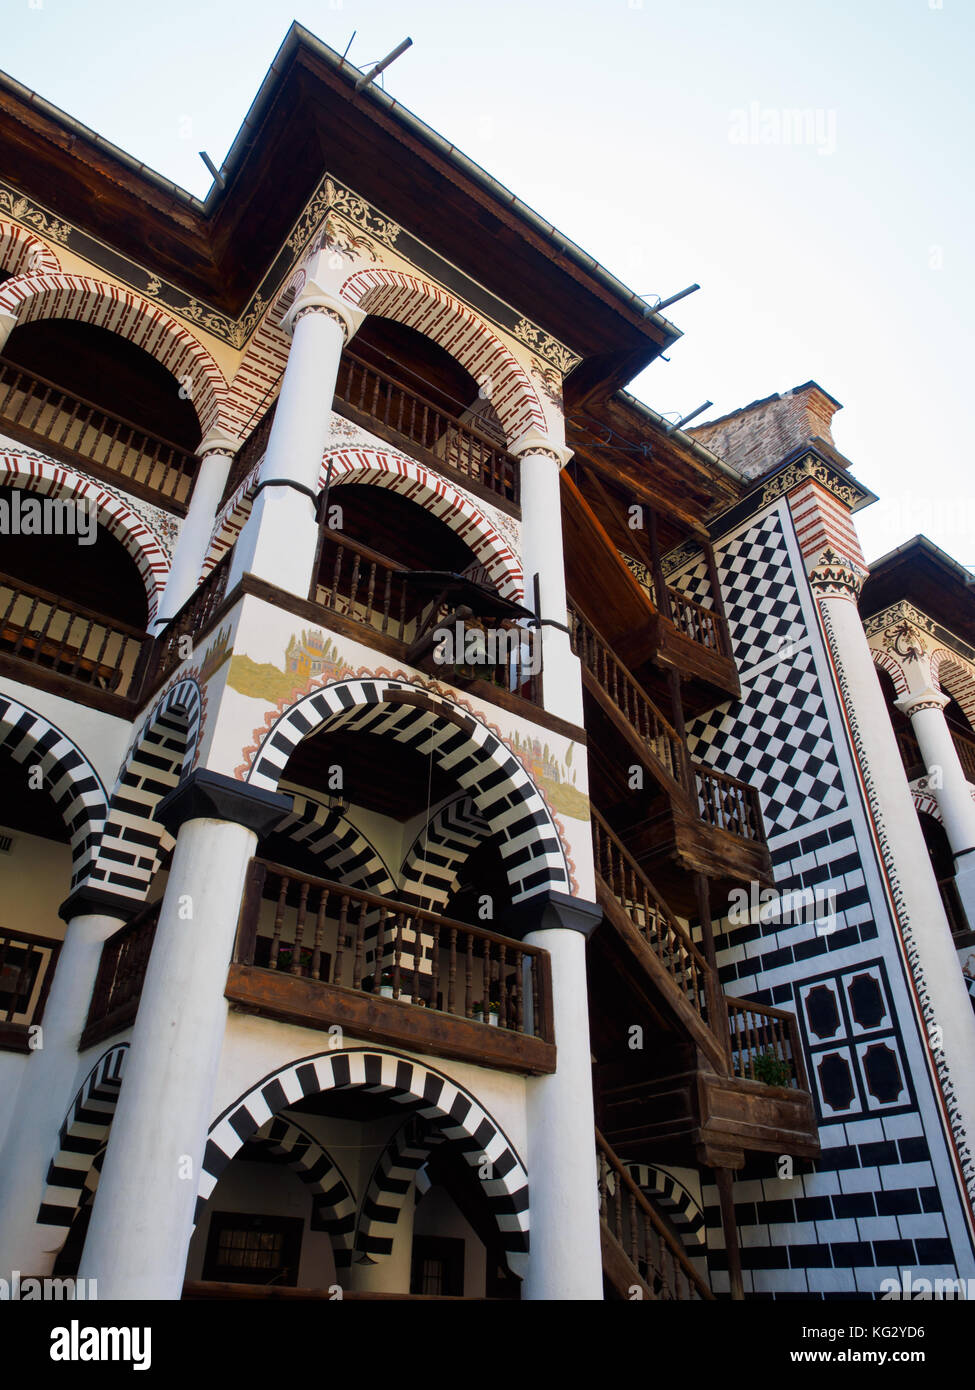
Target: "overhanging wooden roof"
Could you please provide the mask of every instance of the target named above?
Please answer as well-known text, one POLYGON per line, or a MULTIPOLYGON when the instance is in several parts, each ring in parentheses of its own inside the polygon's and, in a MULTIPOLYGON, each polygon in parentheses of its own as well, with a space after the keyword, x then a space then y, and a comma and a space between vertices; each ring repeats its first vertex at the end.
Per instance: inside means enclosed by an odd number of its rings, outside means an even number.
POLYGON ((0 172, 13 186, 76 226, 225 313, 239 315, 327 171, 585 359, 576 369, 581 392, 609 391, 625 383, 679 336, 678 331, 508 192, 373 85, 356 95, 357 71, 300 26, 292 25, 227 159, 225 186, 201 201, 172 185, 12 80, 0 75, 0 172))

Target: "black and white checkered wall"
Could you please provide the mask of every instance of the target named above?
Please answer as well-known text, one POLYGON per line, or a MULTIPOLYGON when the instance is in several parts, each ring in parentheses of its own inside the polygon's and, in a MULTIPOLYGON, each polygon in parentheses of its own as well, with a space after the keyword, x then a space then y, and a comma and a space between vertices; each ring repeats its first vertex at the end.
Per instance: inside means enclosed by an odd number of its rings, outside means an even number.
MULTIPOLYGON (((728 991, 796 1012, 820 1127, 822 1156, 811 1162, 770 1155, 752 1155, 734 1185, 746 1295, 782 1298, 875 1298, 883 1281, 909 1266, 917 1277, 970 1277, 975 1271, 972 1249, 950 1172, 947 1148, 929 1084, 889 912, 882 891, 839 705, 787 504, 783 500, 715 542, 719 579, 742 684, 742 699, 719 706, 688 725, 692 757, 752 783, 760 793, 776 881, 786 909, 759 922, 756 914, 730 913, 715 925, 720 973, 728 991), (819 923, 788 913, 789 894, 804 891, 816 901, 819 923)), ((704 1183, 703 1199, 714 1288, 728 1290, 727 1265, 716 1189, 704 1183)), ((706 605, 713 602, 704 563, 693 561, 669 581, 706 605)))

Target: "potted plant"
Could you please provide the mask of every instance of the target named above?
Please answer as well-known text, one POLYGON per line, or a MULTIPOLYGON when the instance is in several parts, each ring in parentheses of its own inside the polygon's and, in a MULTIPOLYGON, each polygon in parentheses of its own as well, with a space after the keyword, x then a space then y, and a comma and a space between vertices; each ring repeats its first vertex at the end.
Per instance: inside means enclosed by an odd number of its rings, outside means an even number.
POLYGON ((391 968, 386 968, 381 971, 379 992, 381 996, 389 998, 394 998, 393 983, 393 972, 391 968))
POLYGON ((753 1061, 754 1079, 769 1086, 789 1087, 792 1080, 792 1068, 789 1062, 779 1057, 777 1053, 770 1049, 756 1055, 753 1061))
POLYGON ((484 1011, 482 1001, 475 1001, 472 1005, 472 1016, 475 1022, 484 1022, 484 1011))
POLYGON ((488 1022, 490 1026, 498 1026, 501 1006, 499 1000, 490 1000, 488 1007, 488 1022))

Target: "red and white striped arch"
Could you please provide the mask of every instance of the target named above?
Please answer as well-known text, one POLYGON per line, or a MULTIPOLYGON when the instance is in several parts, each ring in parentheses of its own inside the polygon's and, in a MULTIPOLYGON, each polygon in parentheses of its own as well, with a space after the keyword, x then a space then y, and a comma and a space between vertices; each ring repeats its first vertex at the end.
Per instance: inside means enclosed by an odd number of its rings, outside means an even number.
POLYGON ((18 487, 39 495, 62 499, 90 499, 89 504, 94 507, 99 525, 118 540, 134 560, 146 589, 149 624, 154 620, 170 568, 170 560, 162 541, 144 521, 121 500, 105 490, 96 480, 86 478, 61 464, 36 454, 0 450, 0 487, 18 487))
POLYGON ((970 726, 975 730, 975 671, 960 659, 956 654, 945 648, 939 648, 932 653, 930 659, 930 669, 933 682, 943 692, 954 698, 962 710, 970 726))
POLYGON ((0 270, 11 276, 16 276, 45 273, 59 273, 61 269, 60 262, 54 251, 42 240, 16 224, 0 220, 0 270))
POLYGON ((895 690, 898 697, 903 696, 909 693, 909 687, 900 662, 890 652, 878 650, 871 646, 870 651, 874 664, 889 674, 894 684, 895 690))
POLYGON ((429 337, 452 355, 489 392, 491 402, 503 426, 509 444, 530 429, 547 434, 548 428, 542 406, 527 374, 501 340, 472 311, 437 286, 408 274, 379 267, 356 272, 346 280, 341 289, 342 298, 366 312, 393 319, 429 337))
MULTIPOLYGON (((444 523, 468 545, 485 569, 501 595, 518 603, 524 599, 524 580, 520 562, 500 533, 473 501, 442 478, 413 460, 392 451, 363 448, 352 448, 325 453, 320 474, 320 485, 324 488, 330 461, 332 465, 331 488, 353 483, 384 487, 409 499, 444 523)), ((229 500, 215 530, 204 569, 205 574, 232 548, 249 515, 257 468, 229 500)))
POLYGON ((0 311, 13 315, 23 324, 43 319, 66 319, 93 324, 118 334, 155 357, 186 390, 194 406, 204 435, 215 425, 222 424, 227 390, 223 373, 205 346, 188 330, 158 306, 121 287, 86 276, 55 273, 21 275, 0 286, 0 311))

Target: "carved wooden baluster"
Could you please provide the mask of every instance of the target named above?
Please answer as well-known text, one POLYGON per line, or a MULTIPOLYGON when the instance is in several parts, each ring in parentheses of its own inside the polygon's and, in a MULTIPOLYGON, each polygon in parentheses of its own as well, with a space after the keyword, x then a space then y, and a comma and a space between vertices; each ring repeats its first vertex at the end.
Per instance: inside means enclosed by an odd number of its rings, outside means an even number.
POLYGON ((384 633, 388 631, 391 599, 392 595, 392 585, 393 571, 387 567, 385 570, 385 581, 383 593, 382 620, 380 630, 384 633))
POLYGON ((411 985, 411 993, 415 1003, 420 997, 420 971, 423 947, 420 927, 421 923, 420 917, 414 917, 412 921, 414 934, 413 953, 413 967, 411 985))
POLYGON ((336 600, 338 596, 342 565, 345 552, 344 547, 336 540, 335 545, 335 556, 332 585, 325 605, 331 609, 337 608, 336 600))
MULTIPOLYGON (((383 960, 385 953, 385 927, 387 915, 387 909, 384 905, 380 910, 379 920, 377 925, 373 978, 372 985, 374 993, 380 990, 383 967, 383 960)), ((394 997, 398 989, 398 962, 394 957, 394 997)), ((365 916, 366 906, 361 904, 361 916, 365 916)))
POLYGON ((324 933, 326 917, 326 910, 329 894, 328 890, 323 888, 320 891, 318 908, 310 969, 310 977, 317 981, 321 979, 321 949, 324 933))
POLYGON ((369 567, 369 575, 363 620, 371 623, 373 615, 373 610, 375 589, 377 568, 377 562, 371 561, 369 567))
MULTIPOLYGON (((467 946, 465 969, 465 1017, 472 1018, 473 988, 473 935, 469 932, 465 932, 467 946)), ((482 1007, 487 1002, 482 1001, 482 1007)))
POLYGON ((455 993, 457 969, 457 928, 449 928, 449 935, 448 989, 447 994, 447 1012, 453 1014, 457 1012, 455 1002, 455 993))
POLYGON ((538 968, 538 958, 533 952, 530 957, 531 968, 532 1011, 533 1023, 533 1032, 535 1036, 542 1036, 541 1030, 542 1022, 540 1008, 540 998, 538 968))
MULTIPOLYGON (((356 990, 360 989, 362 980, 365 948, 365 925, 366 907, 364 903, 359 902, 355 928, 355 940, 352 987, 356 990)), ((346 904, 343 901, 343 912, 346 904)))
POLYGON ((394 957, 393 972, 393 982, 394 998, 399 999, 401 994, 402 986, 401 974, 405 973, 403 966, 404 914, 396 913, 395 919, 394 957))
POLYGON ((273 970, 277 968, 277 961, 286 905, 286 899, 290 880, 286 875, 281 875, 281 881, 272 934, 272 938, 269 957, 269 967, 273 970))
POLYGON ((513 997, 515 1008, 515 1027, 519 1033, 524 1033, 525 1029, 524 1010, 524 989, 523 985, 525 965, 525 953, 520 950, 516 951, 513 997))
POLYGON ((432 934, 432 955, 431 994, 430 1005, 437 1010, 440 1006, 439 994, 440 990, 440 924, 434 924, 432 934))
POLYGON ((343 961, 346 939, 348 906, 349 900, 347 895, 342 895, 340 901, 340 907, 337 932, 335 960, 332 971, 332 983, 341 985, 342 981, 343 961))
POLYGON ((502 1029, 507 1027, 507 1016, 508 1004, 506 982, 506 945, 502 942, 499 946, 498 971, 499 1001, 500 1005, 499 1014, 499 1025, 502 1029))
POLYGON ((634 1265, 639 1269, 639 1237, 638 1206, 636 1196, 632 1189, 628 1189, 629 1200, 628 1223, 628 1233, 631 1259, 634 1265))
POLYGON ((601 1148, 598 1153, 598 1189, 600 1217, 603 1221, 608 1221, 607 1159, 601 1148))
POLYGON ((301 965, 300 960, 304 936, 308 896, 311 883, 304 879, 300 884, 298 913, 290 974, 295 975, 301 974, 301 965))

